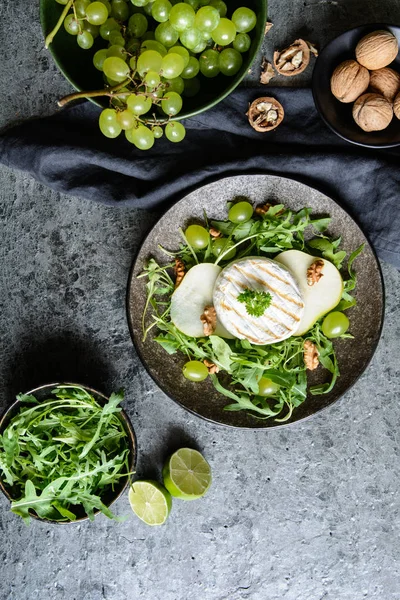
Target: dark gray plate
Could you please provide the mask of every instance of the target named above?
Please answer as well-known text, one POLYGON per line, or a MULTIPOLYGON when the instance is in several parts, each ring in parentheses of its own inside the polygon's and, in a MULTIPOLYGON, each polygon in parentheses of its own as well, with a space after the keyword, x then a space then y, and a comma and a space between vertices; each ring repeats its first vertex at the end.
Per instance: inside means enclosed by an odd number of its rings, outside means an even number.
MULTIPOLYGON (((222 409, 230 400, 216 392, 211 382, 191 383, 182 377, 182 367, 187 359, 181 354, 170 356, 149 336, 144 344, 142 340, 141 319, 146 296, 144 279, 136 278, 151 255, 161 263, 165 263, 167 258, 158 248, 158 243, 171 250, 176 250, 179 244, 178 228, 186 226, 195 221, 203 221, 203 208, 210 218, 226 219, 226 202, 238 196, 245 196, 255 204, 267 201, 281 202, 293 209, 297 210, 305 206, 312 208, 314 213, 332 216, 332 224, 328 233, 334 236, 342 236, 344 249, 351 252, 364 242, 365 250, 356 260, 354 265, 358 274, 357 297, 358 305, 350 309, 349 313, 354 340, 337 340, 335 344, 341 375, 333 391, 327 395, 309 396, 303 404, 295 410, 288 424, 307 418, 330 405, 352 386, 365 369, 372 357, 380 336, 383 318, 384 300, 383 284, 379 264, 371 247, 361 230, 351 217, 334 201, 320 192, 294 180, 270 175, 249 175, 224 178, 194 191, 174 205, 158 222, 147 236, 134 262, 128 285, 127 304, 128 320, 132 337, 137 351, 144 365, 154 380, 163 391, 187 410, 212 422, 236 427, 263 428, 283 426, 271 420, 259 420, 244 412, 227 412, 222 409)), ((326 371, 319 367, 315 373, 312 383, 325 381, 326 371)))

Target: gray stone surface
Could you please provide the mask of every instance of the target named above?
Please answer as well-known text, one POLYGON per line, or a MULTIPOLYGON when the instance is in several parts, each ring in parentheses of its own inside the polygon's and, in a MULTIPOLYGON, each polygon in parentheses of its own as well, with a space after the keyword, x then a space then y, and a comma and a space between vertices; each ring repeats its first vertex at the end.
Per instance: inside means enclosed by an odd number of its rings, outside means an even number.
MULTIPOLYGON (((400 278, 398 271, 383 263, 387 294, 386 320, 382 338, 371 365, 355 387, 332 408, 305 423, 279 431, 232 431, 208 424, 185 413, 154 386, 134 354, 126 324, 124 299, 128 270, 141 238, 155 220, 156 215, 109 208, 52 192, 22 174, 0 168, 0 284, 1 288, 0 343, 2 360, 0 370, 1 407, 10 402, 14 393, 25 387, 68 374, 107 391, 123 386, 126 390, 126 406, 137 432, 139 447, 138 476, 159 476, 161 463, 171 449, 191 442, 203 450, 213 467, 214 483, 207 497, 196 503, 175 502, 168 525, 151 530, 133 517, 119 525, 100 516, 93 524, 49 527, 36 521, 28 529, 8 511, 8 501, 0 497, 0 600, 216 600, 400 600, 399 545, 399 460, 400 388, 398 375, 400 278)), ((3 0, 0 6, 1 73, 0 126, 19 118, 53 112, 55 99, 70 90, 44 52, 37 17, 38 2, 3 0)), ((301 34, 321 43, 347 28, 368 21, 399 21, 398 0, 274 1, 269 4, 275 35, 266 41, 267 48, 301 34)), ((116 512, 129 515, 126 495, 118 501, 116 512)))

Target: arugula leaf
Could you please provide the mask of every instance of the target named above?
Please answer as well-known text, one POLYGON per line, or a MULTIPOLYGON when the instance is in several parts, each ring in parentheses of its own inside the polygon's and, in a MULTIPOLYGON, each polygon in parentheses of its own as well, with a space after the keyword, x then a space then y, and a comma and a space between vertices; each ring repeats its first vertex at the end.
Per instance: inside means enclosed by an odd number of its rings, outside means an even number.
POLYGON ((265 313, 266 309, 270 306, 272 299, 271 293, 247 288, 242 292, 238 295, 237 300, 241 303, 245 303, 246 307, 247 314, 257 317, 261 317, 265 313))

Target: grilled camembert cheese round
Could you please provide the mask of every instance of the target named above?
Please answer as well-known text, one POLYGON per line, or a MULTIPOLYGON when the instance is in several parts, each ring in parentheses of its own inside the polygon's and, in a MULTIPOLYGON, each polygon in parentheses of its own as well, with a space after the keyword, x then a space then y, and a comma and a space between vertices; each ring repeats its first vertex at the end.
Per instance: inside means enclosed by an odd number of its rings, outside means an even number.
POLYGON ((239 339, 247 339, 250 343, 260 345, 275 343, 290 337, 297 329, 304 310, 304 302, 302 296, 295 280, 289 271, 274 261, 263 257, 246 257, 230 264, 222 270, 216 281, 213 296, 213 301, 219 320, 230 333, 239 339), (272 297, 271 303, 262 316, 256 317, 248 314, 245 304, 237 299, 239 294, 248 289, 258 291, 269 292, 272 297))

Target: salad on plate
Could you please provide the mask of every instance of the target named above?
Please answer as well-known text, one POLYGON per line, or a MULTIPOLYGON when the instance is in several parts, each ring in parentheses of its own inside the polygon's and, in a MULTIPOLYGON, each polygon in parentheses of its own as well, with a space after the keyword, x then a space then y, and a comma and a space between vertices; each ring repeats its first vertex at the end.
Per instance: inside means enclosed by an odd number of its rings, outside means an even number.
POLYGON ((142 317, 143 340, 151 338, 169 354, 182 353, 187 358, 181 376, 199 384, 209 378, 218 392, 227 397, 226 411, 246 411, 258 419, 274 419, 276 423, 288 421, 295 409, 306 400, 308 394, 317 395, 330 393, 340 375, 340 369, 335 352, 334 340, 352 338, 350 320, 346 313, 355 303, 356 275, 352 264, 363 249, 363 244, 349 255, 340 247, 342 239, 329 236, 327 232, 331 218, 314 216, 308 207, 295 212, 282 204, 264 204, 256 206, 243 198, 228 203, 226 220, 210 220, 205 211, 203 223, 196 222, 177 232, 181 239, 178 250, 174 251, 160 247, 167 259, 163 265, 151 257, 138 277, 146 280, 146 302, 142 317), (310 382, 310 374, 317 369, 324 370, 324 382, 314 385, 310 382), (347 257, 346 272, 342 269, 347 257))

